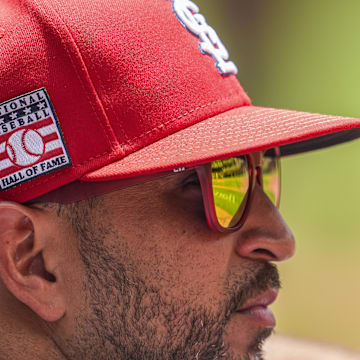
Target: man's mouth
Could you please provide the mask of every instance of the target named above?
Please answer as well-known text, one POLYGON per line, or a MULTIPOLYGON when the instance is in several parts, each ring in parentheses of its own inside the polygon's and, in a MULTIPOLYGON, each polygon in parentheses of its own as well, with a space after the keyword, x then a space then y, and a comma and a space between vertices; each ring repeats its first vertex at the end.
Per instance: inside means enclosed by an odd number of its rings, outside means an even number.
POLYGON ((279 290, 274 288, 266 291, 254 298, 249 300, 242 306, 237 309, 235 313, 246 317, 252 320, 258 322, 262 326, 268 328, 272 328, 276 326, 276 321, 272 310, 268 307, 276 300, 279 290))

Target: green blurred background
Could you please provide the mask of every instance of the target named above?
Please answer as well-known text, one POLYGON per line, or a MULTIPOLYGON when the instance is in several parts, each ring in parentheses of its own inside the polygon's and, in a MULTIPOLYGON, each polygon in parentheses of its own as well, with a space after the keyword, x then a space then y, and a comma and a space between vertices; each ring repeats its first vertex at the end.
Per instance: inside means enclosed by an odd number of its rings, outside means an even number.
MULTIPOLYGON (((210 25, 214 27, 229 50, 231 59, 237 63, 239 70, 238 77, 255 105, 267 106, 356 117, 360 117, 360 1, 308 0, 295 1, 283 0, 195 0, 210 25)), ((360 232, 360 161, 360 141, 289 158, 283 160, 283 186, 281 212, 297 237, 297 254, 292 260, 280 265, 283 284, 282 294, 274 307, 278 321, 277 332, 334 343, 360 350, 360 232)))

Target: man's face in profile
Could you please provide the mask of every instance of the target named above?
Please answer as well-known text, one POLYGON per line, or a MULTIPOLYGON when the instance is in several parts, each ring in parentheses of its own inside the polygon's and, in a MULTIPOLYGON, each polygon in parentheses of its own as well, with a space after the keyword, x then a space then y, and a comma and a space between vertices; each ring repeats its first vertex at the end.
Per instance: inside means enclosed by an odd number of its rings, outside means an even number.
POLYGON ((228 234, 210 232, 205 220, 200 187, 197 183, 188 180, 189 174, 178 174, 98 197, 92 202, 84 201, 76 205, 41 207, 53 220, 51 232, 56 235, 57 248, 62 275, 57 277, 58 290, 65 299, 65 316, 50 326, 51 336, 57 345, 69 359, 212 359, 227 359, 232 360, 261 359, 261 344, 270 334, 275 323, 267 304, 273 301, 280 286, 277 270, 269 261, 280 261, 292 256, 294 249, 293 237, 277 210, 257 184, 251 210, 245 225, 238 231, 228 234))

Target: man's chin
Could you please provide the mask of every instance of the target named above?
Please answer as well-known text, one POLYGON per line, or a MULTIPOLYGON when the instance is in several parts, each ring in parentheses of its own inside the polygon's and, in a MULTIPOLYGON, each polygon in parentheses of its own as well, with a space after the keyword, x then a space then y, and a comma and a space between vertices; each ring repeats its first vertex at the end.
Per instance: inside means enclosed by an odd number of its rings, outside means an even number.
POLYGON ((229 353, 229 360, 259 360, 263 359, 262 350, 263 345, 266 339, 272 335, 274 329, 272 328, 251 327, 247 328, 242 324, 237 321, 230 321, 228 324, 224 333, 224 340, 229 353))
POLYGON ((259 332, 257 336, 254 340, 253 343, 250 344, 248 348, 248 353, 258 355, 253 359, 259 360, 263 359, 262 354, 262 349, 265 342, 273 333, 275 329, 270 328, 266 328, 259 332))

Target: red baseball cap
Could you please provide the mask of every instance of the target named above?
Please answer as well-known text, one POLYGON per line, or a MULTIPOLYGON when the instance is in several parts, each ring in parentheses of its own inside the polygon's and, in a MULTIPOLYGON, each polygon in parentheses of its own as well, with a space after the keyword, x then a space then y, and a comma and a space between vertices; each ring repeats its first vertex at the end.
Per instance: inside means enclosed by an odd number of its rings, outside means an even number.
POLYGON ((89 182, 101 182, 136 176, 204 163, 213 160, 279 146, 283 155, 310 150, 360 137, 360 120, 253 106, 249 98, 236 78, 237 68, 219 37, 201 14, 199 9, 191 0, 85 0, 2 0, 0 7, 0 199, 26 202, 77 180, 89 182))

